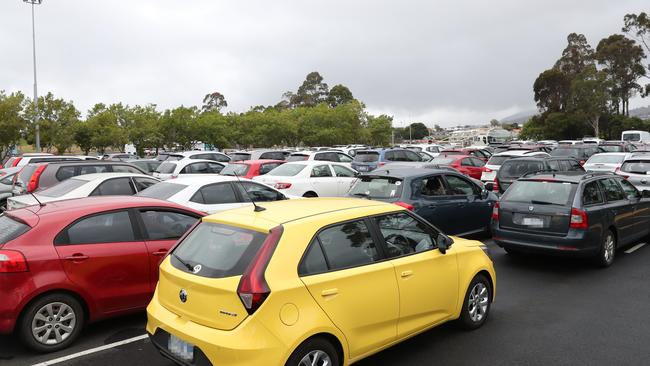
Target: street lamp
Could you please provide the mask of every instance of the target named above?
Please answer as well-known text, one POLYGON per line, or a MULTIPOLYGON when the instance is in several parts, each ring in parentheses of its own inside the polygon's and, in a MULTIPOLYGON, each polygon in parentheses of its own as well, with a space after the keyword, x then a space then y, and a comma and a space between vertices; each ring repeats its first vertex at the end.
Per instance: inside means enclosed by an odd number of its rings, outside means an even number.
POLYGON ((27 3, 32 5, 32 22, 33 44, 33 61, 34 83, 34 97, 33 101, 34 107, 34 115, 35 137, 35 147, 37 153, 41 151, 40 139, 40 135, 37 98, 38 100, 37 87, 36 57, 35 36, 35 32, 34 11, 35 5, 40 5, 42 2, 42 0, 23 0, 23 2, 27 3))

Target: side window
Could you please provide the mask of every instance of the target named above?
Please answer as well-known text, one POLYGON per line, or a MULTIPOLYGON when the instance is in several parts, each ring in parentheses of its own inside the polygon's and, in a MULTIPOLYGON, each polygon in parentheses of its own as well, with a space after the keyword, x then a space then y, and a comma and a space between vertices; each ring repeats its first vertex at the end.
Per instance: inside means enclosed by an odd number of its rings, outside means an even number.
POLYGON ((363 265, 372 263, 381 260, 375 244, 372 238, 369 229, 363 221, 353 221, 331 227, 321 231, 318 237, 322 246, 323 251, 331 270, 334 270, 363 265))
POLYGON ((254 183, 246 182, 241 182, 241 184, 235 184, 235 186, 240 192, 244 202, 250 202, 252 198, 256 202, 264 202, 275 201, 284 199, 284 196, 280 193, 270 188, 263 185, 254 183))
POLYGON ((584 205, 589 205, 600 204, 604 202, 603 198, 598 185, 597 181, 596 181, 585 184, 583 192, 582 200, 584 205))
POLYGON ((332 174, 329 166, 327 165, 318 165, 320 166, 316 166, 312 169, 311 176, 312 177, 332 177, 332 174))
POLYGON ((75 176, 75 167, 73 166, 63 166, 65 167, 60 167, 56 174, 56 176, 57 180, 62 181, 70 178, 75 176))
POLYGON ((570 161, 569 162, 570 166, 570 170, 573 171, 583 171, 584 169, 580 164, 579 162, 572 160, 570 161))
POLYGON ((617 181, 621 184, 626 196, 629 200, 630 197, 637 198, 641 198, 641 194, 639 192, 630 182, 626 180, 621 179, 617 181))
POLYGON ((125 165, 112 165, 112 171, 115 172, 133 173, 136 174, 142 174, 142 172, 136 168, 131 166, 125 165))
POLYGON ((436 248, 436 244, 435 239, 437 235, 434 230, 407 214, 402 212, 378 217, 375 220, 387 247, 387 254, 389 258, 430 250, 436 248))
POLYGON ((186 166, 180 173, 183 174, 204 174, 208 173, 208 164, 204 162, 200 162, 198 163, 193 163, 186 166))
POLYGON ((326 153, 319 153, 314 155, 314 160, 321 161, 328 161, 326 153))
POLYGON ((420 191, 419 191, 422 196, 429 197, 443 196, 447 195, 443 179, 441 175, 428 177, 422 180, 420 191))
POLYGON ((202 154, 195 154, 197 155, 193 155, 189 157, 190 159, 195 160, 200 159, 204 159, 200 156, 205 156, 202 154))
POLYGON ((560 166, 559 161, 555 160, 550 160, 552 161, 548 161, 548 169, 553 170, 559 171, 560 170, 560 166))
POLYGON ((259 174, 262 175, 263 175, 269 172, 278 166, 282 164, 280 163, 270 163, 266 164, 262 164, 260 167, 259 174))
POLYGON ((482 160, 478 158, 470 158, 470 159, 472 163, 475 167, 483 167, 485 164, 486 163, 482 160))
POLYGON ((120 211, 96 215, 85 218, 72 225, 55 239, 55 243, 60 245, 105 243, 128 242, 136 240, 128 211, 120 211))
POLYGON ((151 240, 171 240, 179 238, 196 223, 197 218, 185 214, 169 211, 144 210, 139 212, 147 234, 147 238, 151 240))
POLYGON ((340 162, 347 163, 352 162, 353 159, 346 155, 341 153, 337 153, 338 157, 338 161, 340 162))
POLYGON ((606 200, 609 202, 614 201, 622 200, 626 199, 625 194, 621 187, 617 183, 614 179, 609 178, 600 180, 601 185, 602 185, 606 200))
POLYGON ((210 162, 206 163, 208 167, 207 169, 207 173, 213 174, 217 174, 225 167, 221 165, 214 163, 208 163, 210 162))
POLYGON ((385 153, 385 160, 390 161, 398 161, 398 159, 397 152, 393 151, 389 151, 385 153))
MULTIPOLYGON (((104 165, 81 165, 79 174, 81 175, 99 173, 105 173, 109 171, 108 166, 104 165)), ((134 173, 138 173, 140 172, 136 172, 134 173)))
POLYGON ((461 162, 461 166, 474 166, 474 165, 470 158, 463 158, 461 162))
POLYGON ((320 243, 316 237, 311 243, 308 248, 308 250, 305 254, 299 267, 299 275, 303 276, 306 275, 315 274, 325 272, 329 269, 323 252, 320 243))
POLYGON ((475 185, 464 179, 456 176, 450 175, 445 175, 449 187, 450 195, 461 195, 466 196, 473 195, 477 193, 475 185))
POLYGON ((116 178, 114 179, 110 179, 100 184, 91 194, 91 196, 97 196, 120 195, 131 195, 135 194, 134 188, 130 178, 116 178))
POLYGON ((158 181, 154 179, 135 177, 137 178, 134 178, 135 185, 138 192, 143 190, 157 183, 158 183, 158 181))
POLYGON ((332 167, 337 177, 355 177, 356 175, 354 171, 343 166, 336 165, 332 165, 332 167))
POLYGON ((234 191, 230 183, 221 183, 217 184, 214 184, 202 187, 190 200, 192 202, 211 205, 212 204, 216 204, 237 203, 238 201, 234 191))
POLYGON ((422 161, 421 157, 416 153, 411 151, 404 151, 405 155, 407 161, 411 161, 415 162, 422 161))
POLYGON ((2 179, 0 179, 0 184, 7 185, 11 186, 13 181, 13 174, 2 179))

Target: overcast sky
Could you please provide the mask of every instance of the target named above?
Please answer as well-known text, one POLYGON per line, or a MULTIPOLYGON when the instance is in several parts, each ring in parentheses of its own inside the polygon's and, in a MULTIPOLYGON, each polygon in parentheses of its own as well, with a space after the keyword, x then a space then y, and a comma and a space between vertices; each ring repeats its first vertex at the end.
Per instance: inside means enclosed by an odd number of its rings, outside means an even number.
MULTIPOLYGON (((413 1, 341 0, 317 1, 109 0, 45 0, 36 9, 37 52, 39 93, 49 92, 72 101, 84 114, 95 102, 137 104, 156 103, 160 108, 200 104, 205 93, 219 91, 225 95, 231 111, 242 112, 254 105, 272 105, 279 101, 283 92, 297 89, 308 72, 319 71, 330 87, 342 83, 350 88, 355 97, 365 102, 370 112, 394 115, 396 124, 419 120, 431 126, 435 123, 445 126, 479 123, 534 109, 532 83, 540 72, 552 66, 566 44, 566 36, 571 32, 584 33, 594 48, 602 37, 620 32, 625 13, 650 11, 649 0, 603 0, 413 1)), ((32 70, 30 6, 19 0, 1 0, 0 5, 0 90, 32 92, 32 70)), ((650 100, 637 98, 630 104, 634 107, 650 104, 650 100)))

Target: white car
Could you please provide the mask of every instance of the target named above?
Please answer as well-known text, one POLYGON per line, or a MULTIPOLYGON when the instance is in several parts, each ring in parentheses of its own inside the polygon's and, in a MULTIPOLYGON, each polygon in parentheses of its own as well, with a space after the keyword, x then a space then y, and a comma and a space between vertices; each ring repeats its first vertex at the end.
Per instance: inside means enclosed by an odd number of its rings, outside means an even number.
POLYGON ((160 154, 161 159, 157 160, 174 161, 186 159, 201 160, 206 160, 215 161, 223 163, 228 163, 231 159, 229 156, 223 153, 215 151, 203 151, 195 150, 197 151, 173 152, 165 152, 160 154))
POLYGON ((176 203, 210 214, 247 205, 252 205, 251 199, 257 204, 265 202, 282 200, 294 198, 266 185, 243 178, 238 179, 231 176, 193 176, 170 180, 156 184, 136 195, 164 200, 176 203))
POLYGON ((154 171, 152 175, 157 178, 163 180, 178 178, 179 176, 211 174, 219 174, 226 165, 225 163, 217 162, 212 160, 182 159, 183 160, 171 161, 167 160, 161 163, 154 171))
POLYGON ((93 174, 82 175, 67 179, 53 186, 33 194, 11 197, 7 199, 7 210, 11 210, 33 205, 50 203, 57 201, 94 196, 121 195, 133 195, 159 182, 160 181, 145 174, 122 173, 97 173, 93 174))
POLYGON ((265 175, 254 177, 253 180, 266 184, 293 196, 308 197, 344 197, 356 181, 358 173, 340 162, 313 161, 292 162, 286 163, 275 168, 265 175))
POLYGON ((282 150, 262 150, 244 151, 236 151, 229 154, 233 162, 235 161, 258 160, 285 160, 290 154, 289 152, 282 150))
POLYGON ((498 171, 502 164, 507 160, 511 158, 518 157, 547 157, 551 156, 547 153, 539 151, 523 150, 509 150, 492 155, 484 167, 484 169, 481 175, 481 181, 485 183, 492 182, 495 180, 498 171))
POLYGON ((583 166, 584 169, 589 172, 615 172, 620 169, 625 159, 629 157, 630 153, 616 152, 614 153, 600 153, 592 155, 585 163, 583 166))
POLYGON ((337 162, 342 163, 348 167, 351 167, 351 162, 354 160, 351 156, 339 151, 334 151, 331 150, 327 151, 319 151, 315 152, 311 151, 302 151, 293 153, 285 160, 289 162, 302 161, 324 161, 337 162))
POLYGON ((56 161, 78 161, 84 159, 74 156, 57 156, 50 154, 47 155, 43 154, 30 154, 17 157, 13 157, 6 162, 4 166, 5 168, 14 167, 21 167, 26 165, 30 163, 51 162, 56 161))

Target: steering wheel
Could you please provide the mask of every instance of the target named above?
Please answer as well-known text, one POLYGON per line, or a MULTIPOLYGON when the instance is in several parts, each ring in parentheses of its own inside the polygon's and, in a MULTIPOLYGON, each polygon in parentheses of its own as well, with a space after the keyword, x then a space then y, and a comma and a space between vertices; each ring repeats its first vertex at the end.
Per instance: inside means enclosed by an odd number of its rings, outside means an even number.
POLYGON ((395 250, 399 251, 399 254, 404 254, 413 252, 414 250, 408 238, 400 234, 389 234, 385 239, 386 243, 390 250, 395 251, 395 250))

